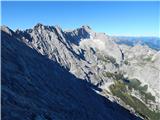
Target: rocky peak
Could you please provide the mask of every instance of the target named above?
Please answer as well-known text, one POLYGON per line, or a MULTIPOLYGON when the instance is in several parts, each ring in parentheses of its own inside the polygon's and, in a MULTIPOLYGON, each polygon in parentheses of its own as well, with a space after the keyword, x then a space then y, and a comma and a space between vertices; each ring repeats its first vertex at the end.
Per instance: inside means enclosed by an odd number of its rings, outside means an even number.
POLYGON ((89 33, 92 31, 91 27, 87 25, 84 25, 80 28, 89 33))
POLYGON ((14 32, 6 26, 4 25, 2 26, 1 27, 1 31, 2 31, 10 35, 12 35, 14 32))
POLYGON ((83 39, 89 39, 91 37, 91 33, 93 32, 91 28, 88 26, 85 25, 81 27, 71 31, 65 31, 66 37, 66 39, 70 41, 72 43, 73 43, 77 45, 79 45, 79 44, 82 38, 83 39))
POLYGON ((59 25, 55 25, 54 28, 58 31, 62 31, 62 29, 59 25))
POLYGON ((32 28, 35 29, 40 28, 44 28, 44 25, 40 23, 38 23, 32 28))
POLYGON ((62 39, 64 37, 63 34, 64 33, 61 27, 57 25, 55 26, 54 27, 54 31, 57 35, 58 36, 62 39))

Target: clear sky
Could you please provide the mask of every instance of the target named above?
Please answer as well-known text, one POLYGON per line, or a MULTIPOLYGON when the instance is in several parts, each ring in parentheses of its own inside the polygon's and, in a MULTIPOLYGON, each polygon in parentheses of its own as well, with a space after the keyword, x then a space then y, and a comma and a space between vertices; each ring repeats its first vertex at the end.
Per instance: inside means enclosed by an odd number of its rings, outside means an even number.
POLYGON ((159 26, 160 18, 160 2, 132 2, 104 2, 50 2, 35 2, 31 1, 25 2, 7 2, 3 1, 1 5, 2 5, 2 25, 8 25, 12 30, 19 29, 23 29, 32 28, 35 24, 40 23, 47 25, 58 25, 62 27, 62 29, 74 29, 79 27, 83 25, 88 25, 94 30, 98 32, 104 32, 110 35, 131 36, 159 36, 159 30, 160 24, 159 26))

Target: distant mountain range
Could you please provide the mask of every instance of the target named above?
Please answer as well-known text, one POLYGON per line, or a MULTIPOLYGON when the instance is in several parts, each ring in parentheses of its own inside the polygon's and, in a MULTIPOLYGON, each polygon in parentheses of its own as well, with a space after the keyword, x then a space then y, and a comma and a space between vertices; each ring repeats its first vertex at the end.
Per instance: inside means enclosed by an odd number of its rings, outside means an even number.
MULTIPOLYGON (((143 120, 159 120, 160 116, 160 90, 159 86, 160 60, 160 51, 155 50, 147 46, 132 43, 124 44, 120 44, 115 38, 102 33, 98 33, 94 31, 88 26, 83 26, 74 30, 66 31, 62 30, 59 26, 48 26, 39 23, 32 28, 24 30, 18 30, 14 31, 6 26, 1 26, 2 68, 1 78, 2 98, 2 119, 5 120, 143 120)), ((152 41, 146 38, 145 41, 152 41)))
POLYGON ((131 46, 133 46, 137 44, 146 45, 153 49, 158 50, 160 50, 160 38, 158 37, 131 37, 117 36, 118 37, 114 37, 116 38, 116 42, 119 44, 125 44, 131 46))

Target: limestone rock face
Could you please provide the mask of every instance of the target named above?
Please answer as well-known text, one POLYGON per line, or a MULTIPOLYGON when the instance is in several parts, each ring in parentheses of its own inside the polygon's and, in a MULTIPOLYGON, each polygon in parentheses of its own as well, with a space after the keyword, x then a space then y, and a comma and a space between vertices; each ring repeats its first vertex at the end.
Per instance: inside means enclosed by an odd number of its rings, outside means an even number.
MULTIPOLYGON (((126 120, 139 119, 131 114, 126 109, 127 109, 136 114, 134 109, 128 106, 118 98, 111 94, 110 87, 117 80, 121 79, 122 81, 136 79, 140 81, 142 86, 147 85, 148 87, 147 92, 151 92, 156 99, 152 106, 159 106, 160 94, 160 65, 160 52, 152 49, 146 46, 139 45, 131 46, 120 44, 120 45, 116 43, 114 38, 103 33, 94 32, 89 26, 83 26, 77 29, 64 31, 58 26, 47 26, 39 23, 31 29, 13 31, 5 26, 1 26, 2 36, 2 59, 4 63, 2 66, 2 79, 2 92, 5 99, 8 100, 8 103, 4 102, 5 110, 7 111, 6 107, 11 108, 10 104, 25 105, 34 113, 33 118, 36 119, 46 119, 46 111, 51 111, 49 117, 57 116, 57 119, 69 119, 71 114, 73 119, 90 119, 101 120, 110 119, 117 120, 122 119, 126 120), (9 99, 5 96, 10 96, 11 93, 16 103, 10 103, 9 99), (35 92, 30 95, 26 95, 28 89, 35 92), (22 97, 18 92, 16 88, 21 89, 23 92, 22 97), (22 99, 27 99, 25 103, 18 103, 22 99), (11 83, 12 75, 15 82, 11 83), (22 82, 27 85, 21 86, 22 82), (29 102, 34 100, 33 105, 29 102), (62 110, 65 112, 60 113, 58 112, 62 110), (37 98, 33 98, 36 93, 37 98), (39 107, 43 110, 37 110, 39 107), (19 99, 15 99, 18 95, 19 99), (36 108, 37 112, 33 112, 36 108), (120 106, 126 107, 125 109, 120 106), (98 115, 94 113, 100 113, 98 115), (29 98, 33 95, 33 97, 29 98)), ((141 96, 139 93, 134 95, 135 97, 141 100, 141 96)), ((136 93, 138 91, 132 91, 131 93, 136 93)), ((7 114, 6 116, 15 116, 7 114)), ((14 111, 18 111, 17 107, 14 111)), ((27 115, 30 117, 31 113, 27 115)))
POLYGON ((21 39, 29 46, 33 48, 43 55, 46 55, 50 59, 57 62, 62 66, 63 66, 67 69, 77 77, 91 82, 96 85, 101 82, 112 81, 112 80, 104 78, 102 74, 104 71, 111 72, 121 71, 125 73, 130 78, 136 78, 140 80, 144 84, 148 84, 152 93, 157 96, 158 102, 160 98, 159 85, 160 81, 159 77, 160 71, 158 64, 159 60, 159 52, 156 51, 146 46, 143 46, 139 44, 132 47, 125 45, 120 45, 114 42, 115 38, 109 36, 104 33, 99 33, 95 32, 88 26, 83 26, 80 28, 74 30, 64 31, 58 26, 46 26, 41 24, 37 24, 33 29, 26 30, 19 33, 23 36, 21 39), (131 65, 121 64, 125 61, 128 61, 131 65), (106 62, 107 58, 112 59, 112 62, 106 62), (154 60, 152 60, 152 56, 154 60))
MULTIPOLYGON (((104 120, 108 119, 119 120, 119 118, 126 120, 139 120, 141 119, 132 114, 121 106, 115 103, 110 101, 104 97, 96 93, 93 89, 99 89, 92 84, 85 81, 77 78, 66 69, 56 62, 46 56, 46 50, 52 50, 52 48, 44 47, 44 51, 38 51, 39 49, 34 46, 30 44, 31 47, 27 46, 25 42, 27 41, 23 34, 27 34, 25 32, 13 35, 14 32, 7 28, 5 29, 1 31, 2 39, 2 78, 1 84, 2 94, 2 119, 5 120, 55 120, 69 120, 73 119, 80 120, 86 120, 90 119, 95 120, 104 120), (23 40, 19 38, 24 37, 23 40)), ((39 37, 35 35, 30 41, 34 43, 39 43, 41 41, 36 41, 34 38, 39 37)), ((55 33, 48 33, 52 36, 56 37, 55 33)), ((45 41, 40 45, 47 45, 45 41)), ((65 45, 60 42, 59 43, 62 47, 65 45)), ((31 31, 32 34, 36 31, 31 31)), ((63 49, 61 52, 64 53, 63 49)), ((39 34, 39 32, 34 34, 39 34)))
MULTIPOLYGON (((117 44, 115 44, 112 40, 112 38, 102 33, 99 33, 93 32, 89 26, 82 26, 82 28, 79 28, 72 31, 62 31, 61 28, 57 27, 45 26, 41 24, 37 24, 33 29, 24 31, 20 31, 19 34, 20 34, 24 37, 23 40, 27 45, 33 48, 43 55, 49 56, 47 57, 59 63, 66 68, 70 70, 70 72, 76 75, 77 77, 85 79, 92 81, 96 83, 98 81, 94 79, 89 79, 89 77, 95 78, 93 77, 98 76, 94 74, 98 73, 93 71, 93 74, 94 75, 87 74, 91 71, 91 66, 93 66, 97 67, 98 59, 97 55, 97 51, 101 52, 100 53, 100 54, 115 58, 117 64, 121 64, 120 63, 122 59, 122 54, 117 44), (93 62, 92 64, 90 63, 93 62)), ((108 69, 114 69, 114 68, 111 64, 108 69)), ((98 69, 100 68, 95 68, 98 69)))

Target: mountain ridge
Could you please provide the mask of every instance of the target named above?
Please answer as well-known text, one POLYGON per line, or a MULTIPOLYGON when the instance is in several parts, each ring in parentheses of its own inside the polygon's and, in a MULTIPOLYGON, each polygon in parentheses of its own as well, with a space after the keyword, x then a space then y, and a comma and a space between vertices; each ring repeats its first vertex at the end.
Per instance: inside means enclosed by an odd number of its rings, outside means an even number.
POLYGON ((120 45, 115 42, 115 39, 103 33, 97 33, 93 31, 90 27, 86 26, 76 29, 72 31, 64 31, 59 27, 50 26, 46 26, 41 24, 37 24, 33 29, 21 30, 8 32, 9 30, 1 28, 4 32, 8 33, 12 33, 15 38, 32 49, 36 51, 48 59, 57 63, 77 78, 92 84, 97 87, 94 91, 112 101, 117 103, 121 105, 132 112, 144 118, 150 118, 154 120, 158 120, 152 116, 158 116, 158 113, 152 112, 152 110, 157 111, 159 103, 158 100, 160 97, 158 91, 158 75, 160 70, 157 65, 160 61, 158 52, 143 46, 135 47, 131 47, 123 45, 120 45), (120 85, 124 86, 125 90, 125 94, 137 102, 147 109, 147 112, 137 108, 123 99, 121 96, 117 96, 117 91, 113 91, 120 85), (128 89, 128 87, 132 87, 132 90, 128 89), (133 86, 136 82, 137 87, 133 86), (151 111, 150 108, 145 106, 151 106, 151 111), (147 115, 150 112, 151 114, 147 115), (125 81, 129 81, 129 83, 125 81), (131 82, 135 82, 134 84, 131 82), (101 89, 101 91, 98 90, 101 89))
POLYGON ((125 44, 131 46, 135 46, 137 44, 143 45, 147 45, 149 47, 158 51, 160 50, 160 38, 158 37, 150 36, 144 37, 146 36, 142 37, 137 37, 127 36, 129 37, 125 36, 126 37, 122 36, 117 36, 115 37, 116 39, 116 43, 121 44, 125 44))
POLYGON ((110 101, 94 92, 89 84, 83 80, 80 80, 73 75, 57 63, 48 59, 48 58, 42 55, 35 50, 29 47, 24 43, 17 38, 19 36, 14 36, 3 31, 1 32, 2 38, 2 118, 5 120, 11 119, 22 120, 40 120, 38 119, 47 120, 53 119, 68 120, 73 119, 82 120, 93 119, 97 120, 112 119, 117 120, 120 118, 126 119, 141 120, 132 114, 127 110, 115 103, 110 102, 110 101), (122 116, 121 114, 126 115, 122 116))

